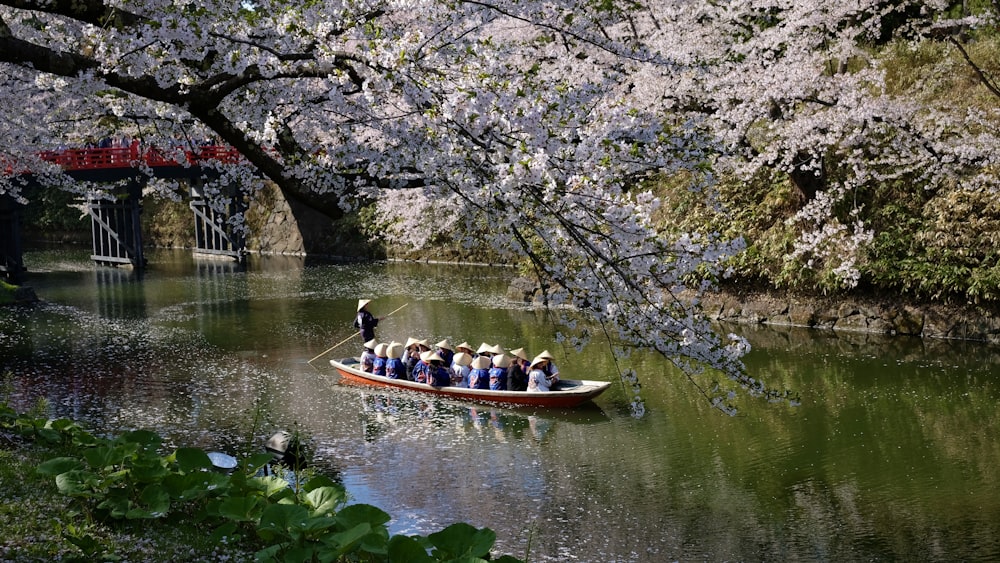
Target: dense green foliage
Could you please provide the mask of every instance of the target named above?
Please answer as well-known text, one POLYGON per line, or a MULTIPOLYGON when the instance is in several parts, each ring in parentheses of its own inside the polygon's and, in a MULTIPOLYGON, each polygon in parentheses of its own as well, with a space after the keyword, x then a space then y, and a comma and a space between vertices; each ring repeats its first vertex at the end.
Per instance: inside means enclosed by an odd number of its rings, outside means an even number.
POLYGON ((0 305, 12 303, 15 295, 16 287, 0 279, 0 305))
MULTIPOLYGON (((197 448, 177 448, 164 456, 160 437, 151 431, 133 431, 114 438, 95 437, 73 422, 18 414, 5 405, 0 405, 0 435, 5 445, 30 443, 59 453, 38 464, 35 478, 43 477, 72 502, 50 521, 51 530, 32 534, 47 538, 41 545, 20 546, 16 551, 5 545, 0 556, 43 560, 57 555, 64 560, 107 561, 135 558, 169 561, 178 556, 169 549, 153 559, 134 551, 107 529, 143 529, 146 533, 168 537, 187 545, 203 546, 199 559, 255 560, 263 562, 359 561, 458 562, 488 561, 496 537, 493 531, 459 523, 427 536, 390 535, 386 526, 391 517, 373 505, 349 504, 344 487, 323 476, 303 471, 285 474, 261 471, 272 458, 270 454, 246 455, 232 473, 218 471, 207 453, 197 448)), ((17 510, 28 490, 13 482, 25 478, 12 457, 0 477, 5 490, 22 491, 0 501, 0 514, 17 510)), ((519 560, 505 555, 495 561, 513 563, 519 560)), ((18 532, 5 525, 5 535, 18 532)))
POLYGON ((77 200, 78 196, 65 190, 48 188, 36 185, 30 185, 25 189, 24 196, 29 200, 23 211, 23 218, 25 229, 35 233, 44 233, 50 235, 55 232, 89 231, 90 223, 82 221, 83 214, 77 200))

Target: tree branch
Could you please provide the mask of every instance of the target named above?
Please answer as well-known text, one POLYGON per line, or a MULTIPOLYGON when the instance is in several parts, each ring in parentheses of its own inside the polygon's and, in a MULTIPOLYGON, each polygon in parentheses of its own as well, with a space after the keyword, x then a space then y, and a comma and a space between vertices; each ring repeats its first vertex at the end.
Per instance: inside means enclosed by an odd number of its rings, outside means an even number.
POLYGON ((980 66, 974 62, 962 44, 954 36, 948 36, 948 41, 954 45, 959 51, 968 64, 975 72, 984 86, 992 93, 996 96, 1000 98, 1000 88, 987 76, 980 66))

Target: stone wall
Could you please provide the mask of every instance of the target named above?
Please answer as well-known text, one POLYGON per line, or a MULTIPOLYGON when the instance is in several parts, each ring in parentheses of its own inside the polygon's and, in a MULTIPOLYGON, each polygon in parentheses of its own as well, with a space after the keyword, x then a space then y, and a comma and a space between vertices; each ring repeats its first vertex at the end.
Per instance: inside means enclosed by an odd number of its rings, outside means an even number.
POLYGON ((735 295, 731 293, 714 293, 703 298, 703 308, 709 317, 716 320, 746 324, 762 324, 782 326, 797 326, 842 331, 862 332, 891 335, 907 335, 935 338, 975 340, 1000 343, 1000 316, 997 309, 972 305, 955 305, 935 303, 909 303, 896 298, 842 296, 831 298, 759 293, 744 295, 735 295))
MULTIPOLYGON (((708 318, 722 322, 757 325, 804 327, 834 331, 890 335, 908 335, 929 338, 971 340, 1000 343, 1000 311, 995 307, 987 307, 933 303, 908 303, 897 298, 844 296, 833 298, 783 294, 779 292, 738 294, 731 292, 705 294, 702 300, 702 306, 708 318)), ((522 277, 512 281, 508 289, 508 298, 515 301, 536 302, 541 293, 536 284, 522 277)))
MULTIPOLYGON (((371 257, 373 252, 357 232, 353 215, 337 221, 311 208, 286 199, 274 184, 267 183, 264 189, 257 193, 246 214, 248 228, 247 250, 254 253, 297 256, 320 255, 334 258, 351 259, 371 257)), ((194 216, 186 200, 176 202, 157 198, 147 198, 143 205, 143 233, 146 244, 157 247, 190 248, 194 247, 194 216)))

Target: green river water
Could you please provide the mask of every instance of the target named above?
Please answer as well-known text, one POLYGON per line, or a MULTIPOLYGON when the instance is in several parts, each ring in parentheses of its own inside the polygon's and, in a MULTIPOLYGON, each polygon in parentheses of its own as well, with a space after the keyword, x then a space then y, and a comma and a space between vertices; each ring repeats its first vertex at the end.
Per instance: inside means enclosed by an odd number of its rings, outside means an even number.
MULTIPOLYGON (((508 302, 504 297, 511 269, 392 263, 338 265, 286 257, 252 257, 245 271, 228 262, 196 260, 186 251, 153 251, 145 274, 92 265, 85 250, 71 248, 27 253, 27 282, 44 302, 36 307, 0 308, 0 368, 11 405, 25 410, 44 397, 53 416, 73 418, 101 431, 116 433, 135 428, 155 429, 171 443, 233 452, 259 445, 276 430, 299 431, 315 447, 315 467, 343 481, 355 501, 374 504, 393 515, 392 531, 430 533, 458 520, 496 530, 500 550, 533 561, 1000 561, 1000 425, 997 406, 1000 367, 998 348, 987 344, 788 329, 724 327, 747 337, 754 348, 746 359, 749 370, 774 387, 795 389, 802 398, 798 407, 741 398, 739 417, 723 416, 662 359, 637 353, 626 362, 641 374, 646 415, 634 417, 620 383, 589 405, 566 412, 492 408, 343 386, 323 361, 307 361, 349 335, 357 298, 371 298, 376 316, 408 305, 380 323, 378 339, 445 338, 553 351, 564 377, 618 381, 607 345, 595 344, 579 352, 555 342, 556 318, 548 313, 508 302)), ((353 338, 330 356, 355 355, 360 343, 353 338)))

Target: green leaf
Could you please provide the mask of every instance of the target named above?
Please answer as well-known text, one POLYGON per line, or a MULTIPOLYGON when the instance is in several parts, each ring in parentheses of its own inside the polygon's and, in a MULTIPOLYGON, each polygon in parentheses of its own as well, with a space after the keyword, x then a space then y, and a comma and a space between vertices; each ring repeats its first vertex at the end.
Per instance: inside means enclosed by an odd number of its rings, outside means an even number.
POLYGON ((362 541, 371 531, 371 526, 366 523, 363 523, 341 533, 334 534, 331 538, 339 547, 333 554, 336 560, 351 552, 355 551, 357 547, 362 541))
POLYGON ((404 561, 408 563, 429 563, 435 561, 427 552, 426 550, 417 540, 407 536, 397 535, 389 539, 388 544, 388 561, 404 561))
POLYGON ((131 468, 131 474, 134 480, 140 483, 150 483, 162 481, 166 476, 170 475, 170 471, 162 464, 161 460, 157 457, 156 459, 148 460, 138 463, 131 468))
POLYGON ((344 488, 342 484, 337 483, 325 475, 317 474, 310 478, 303 486, 303 490, 309 492, 322 487, 330 487, 339 489, 344 492, 344 488))
POLYGON ((220 515, 236 522, 255 521, 259 515, 260 507, 264 504, 263 500, 257 497, 251 497, 242 496, 238 497, 229 497, 224 499, 219 506, 218 511, 220 515))
POLYGON ((269 463, 274 460, 274 456, 272 454, 264 452, 265 453, 257 453, 246 458, 241 461, 241 466, 245 473, 251 474, 255 473, 269 463))
POLYGON ((308 534, 312 537, 317 537, 316 532, 323 532, 331 529, 335 527, 337 523, 335 519, 321 516, 311 516, 301 524, 300 530, 304 533, 308 534))
POLYGON ((45 442, 52 444, 59 444, 62 440, 62 433, 56 430, 48 428, 39 428, 36 432, 37 436, 45 442))
POLYGON ((345 507, 338 512, 335 517, 345 530, 362 523, 368 523, 374 528, 385 524, 391 519, 390 515, 378 508, 367 504, 356 504, 345 507))
POLYGON ((276 497, 279 499, 287 497, 289 493, 294 494, 289 487, 289 483, 283 479, 275 476, 267 476, 263 477, 256 477, 248 480, 247 483, 250 488, 260 491, 268 498, 276 497))
POLYGON ((46 424, 46 427, 62 432, 77 426, 76 423, 68 419, 57 419, 53 420, 49 420, 46 424))
POLYGON ((234 537, 238 528, 238 523, 234 521, 230 521, 221 525, 214 530, 213 531, 210 537, 211 541, 217 543, 221 542, 225 538, 234 537))
POLYGON ((95 491, 100 485, 100 480, 98 476, 92 472, 81 470, 70 470, 56 476, 56 484, 59 491, 65 495, 79 497, 91 497, 96 495, 95 491))
POLYGON ((261 516, 257 531, 258 535, 264 540, 271 541, 280 537, 291 537, 291 530, 299 531, 309 516, 307 509, 301 505, 273 504, 265 508, 261 516))
POLYGON ((323 515, 336 512, 336 507, 345 501, 344 490, 333 487, 321 487, 310 491, 305 495, 305 499, 307 506, 311 507, 313 515, 323 515))
POLYGON ((56 476, 74 470, 83 470, 86 466, 79 459, 67 457, 58 457, 46 461, 40 464, 36 469, 36 473, 47 476, 56 476))
POLYGON ((123 442, 128 443, 135 444, 147 450, 155 450, 162 444, 162 438, 154 432, 147 430, 135 430, 121 435, 119 439, 123 442))
POLYGON ((496 539, 496 534, 490 528, 477 529, 469 524, 460 522, 452 525, 439 532, 428 534, 429 541, 442 552, 442 559, 455 559, 469 556, 479 558, 487 556, 496 539))
POLYGON ((82 551, 86 556, 93 556, 103 551, 101 544, 92 536, 88 534, 76 535, 64 533, 62 537, 82 551))
POLYGON ((114 518, 125 518, 134 507, 133 503, 130 500, 127 492, 123 489, 111 489, 104 499, 97 506, 98 509, 105 510, 114 518))
POLYGON ((115 465, 122 463, 127 454, 125 449, 107 444, 103 444, 88 449, 84 451, 84 456, 91 467, 99 469, 115 465))
POLYGON ((170 497, 166 490, 159 484, 151 484, 144 488, 138 499, 143 503, 150 514, 147 518, 159 518, 164 516, 169 512, 170 504, 170 497))
POLYGON ((203 475, 197 474, 181 474, 171 473, 162 479, 162 484, 172 498, 183 501, 200 498, 206 495, 209 490, 205 485, 203 475))
POLYGON ((179 469, 185 473, 190 473, 196 471, 211 469, 213 466, 211 460, 203 450, 196 448, 177 448, 175 455, 179 469))

